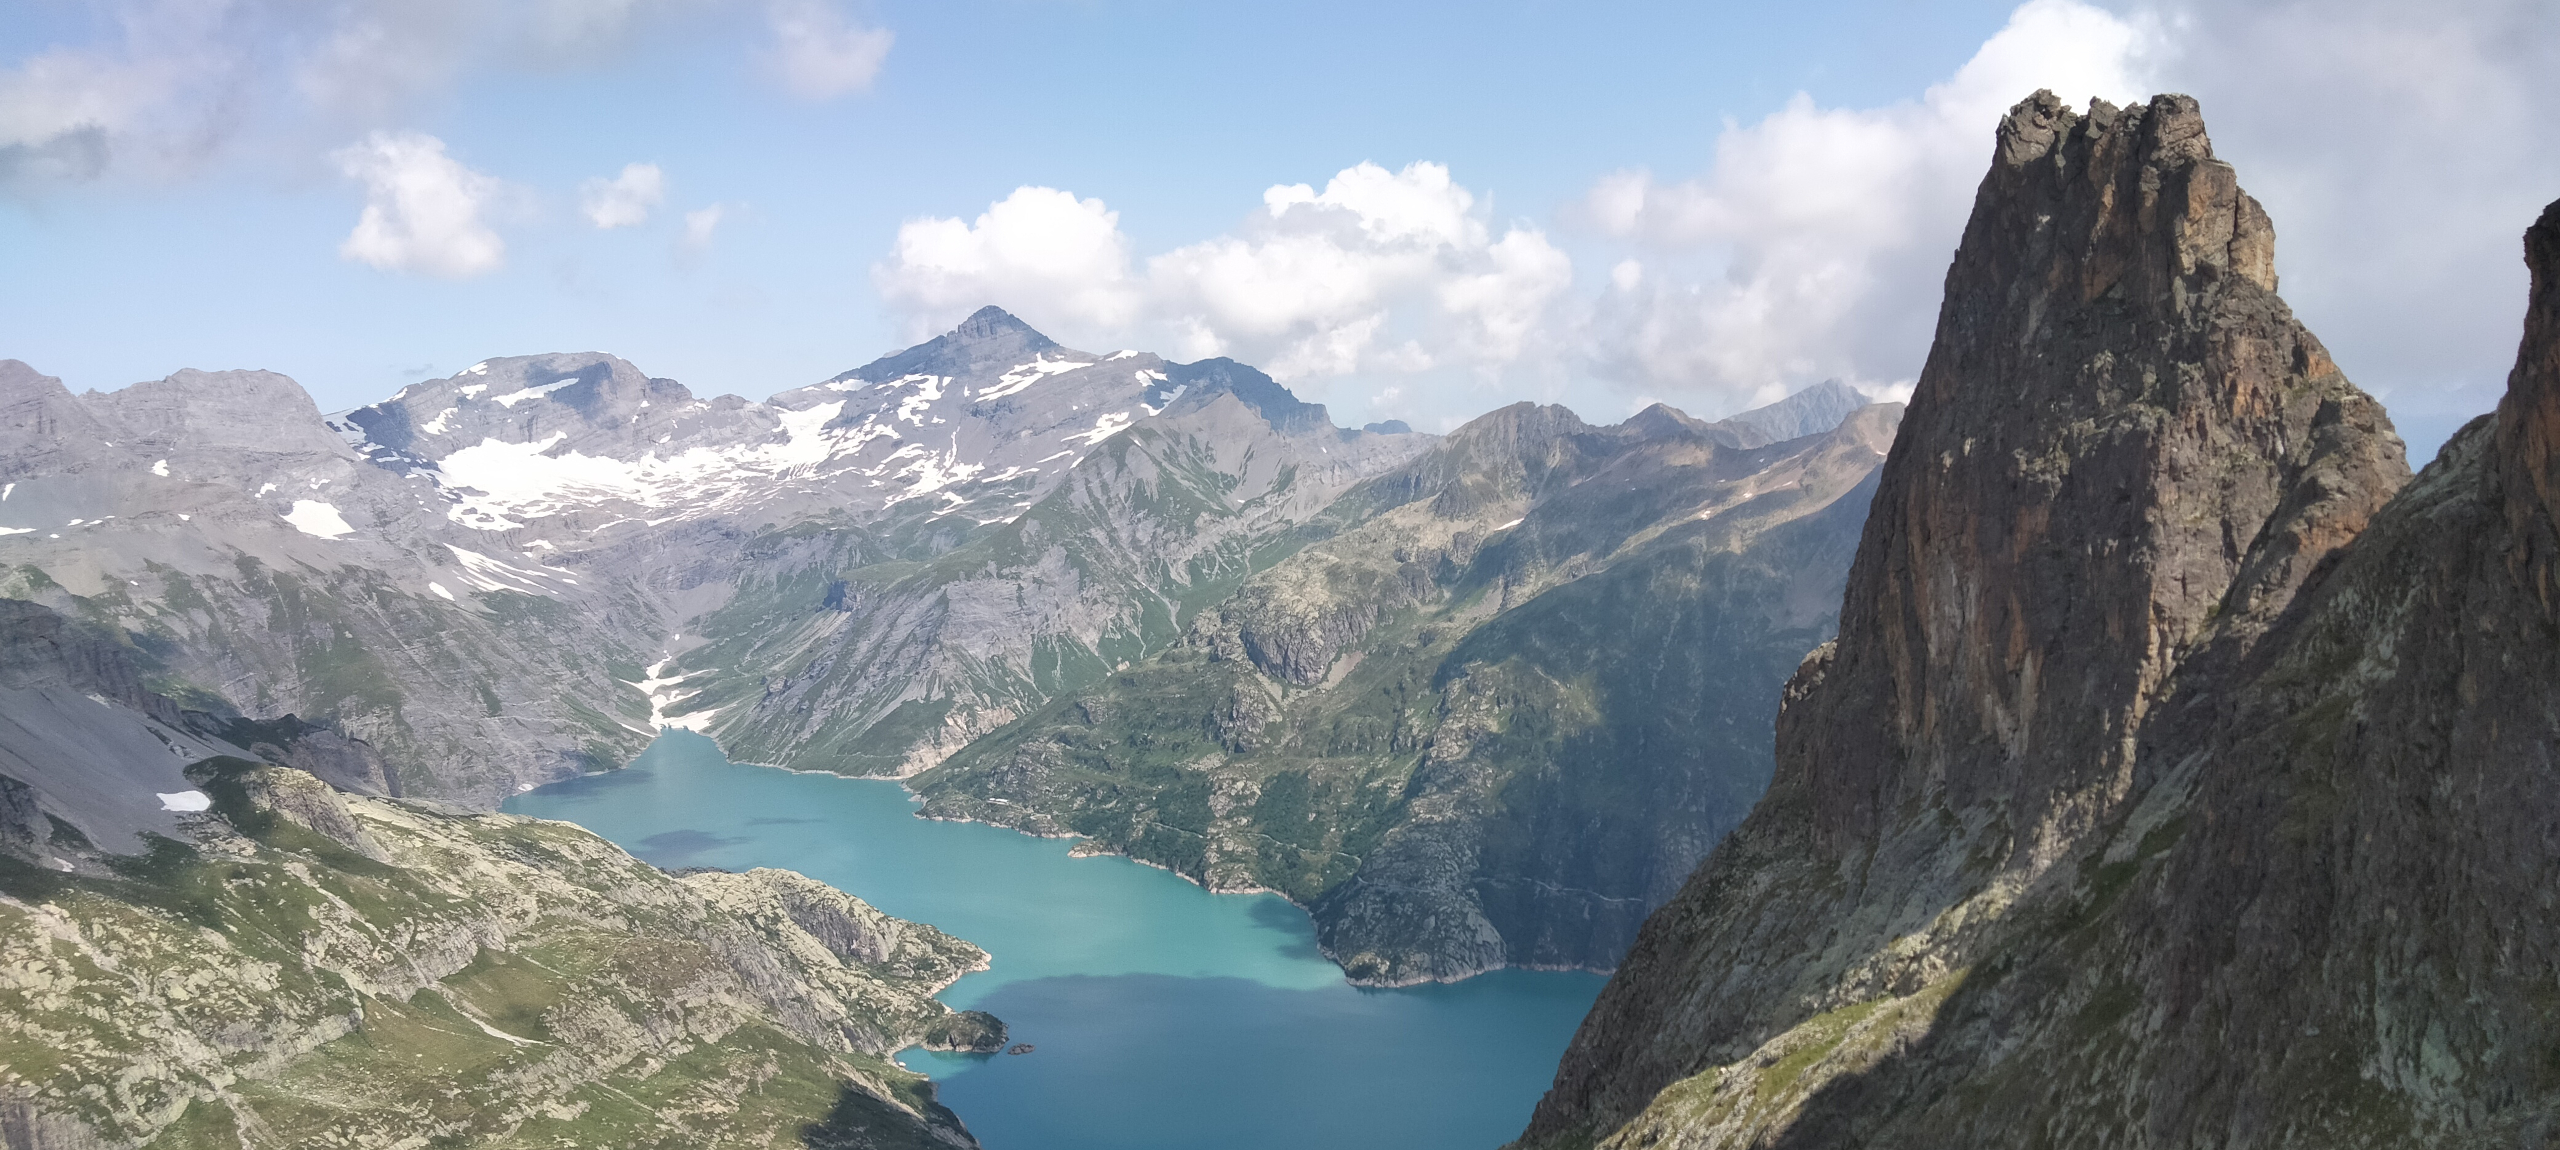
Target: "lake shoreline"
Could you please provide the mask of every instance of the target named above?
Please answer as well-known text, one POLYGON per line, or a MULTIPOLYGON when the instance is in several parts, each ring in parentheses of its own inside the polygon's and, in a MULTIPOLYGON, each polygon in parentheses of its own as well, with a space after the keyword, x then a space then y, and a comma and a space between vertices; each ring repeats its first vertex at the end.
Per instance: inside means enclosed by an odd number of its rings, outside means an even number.
POLYGON ((1497 969, 1456 982, 1387 989, 1357 986, 1320 950, 1306 909, 1275 893, 1217 893, 1183 875, 1115 851, 1076 851, 1084 836, 1045 837, 987 821, 923 817, 903 780, 730 763, 707 736, 671 731, 624 770, 565 781, 510 800, 509 812, 584 825, 659 867, 786 868, 839 888, 895 917, 928 924, 981 947, 989 961, 936 993, 947 1006, 992 1012, 1042 1058, 935 1052, 916 1044, 890 1053, 893 1062, 925 1075, 990 1150, 1279 1150, 1308 1145, 1397 1145, 1415 1150, 1481 1150, 1514 1135, 1552 1079, 1556 1061, 1604 982, 1598 974, 1497 969), (814 783, 813 776, 877 785, 841 786, 814 783))

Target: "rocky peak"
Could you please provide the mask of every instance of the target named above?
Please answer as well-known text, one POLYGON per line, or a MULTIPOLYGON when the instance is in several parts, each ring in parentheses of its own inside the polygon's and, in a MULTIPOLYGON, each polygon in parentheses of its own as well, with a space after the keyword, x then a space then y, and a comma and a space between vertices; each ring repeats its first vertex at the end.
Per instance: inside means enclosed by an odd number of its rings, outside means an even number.
POLYGON ((1689 415, 1657 401, 1630 417, 1622 426, 1646 438, 1671 437, 1710 438, 1717 429, 1716 425, 1689 415))
POLYGON ((183 448, 270 454, 310 452, 334 457, 348 454, 343 442, 328 431, 308 394, 292 378, 264 370, 200 371, 189 368, 157 381, 139 382, 113 392, 91 392, 82 397, 83 404, 125 433, 130 447, 149 455, 183 448))
POLYGON ((2135 732, 2174 663, 2191 648, 2241 571, 2246 549, 2325 450, 2370 456, 2380 492, 2258 582, 2286 586, 2351 532, 2408 473, 2378 405, 2353 388, 2272 290, 2272 227, 2226 164, 2214 159, 2194 100, 2174 94, 2121 110, 2096 101, 2084 117, 2042 91, 2010 111, 1949 277, 1935 340, 1887 469, 1849 589, 1831 695, 1874 721, 1845 725, 1810 762, 1820 833, 1835 849, 1868 842, 1896 817, 1930 805, 2008 804, 2020 863, 2040 869, 2126 792, 2135 732), (2372 432, 2345 446, 2319 430, 2344 424, 2372 432))
POLYGON ((1852 412, 1870 403, 1866 396, 1837 379, 1830 379, 1800 390, 1775 403, 1731 416, 1723 422, 1750 428, 1765 436, 1767 442, 1780 442, 1830 431, 1838 426, 1852 412))
POLYGON ((2524 237, 2525 257, 2531 273, 2530 294, 2520 355, 2496 415, 2496 452, 2511 528, 2530 551, 2520 559, 2528 589, 2539 598, 2548 616, 2560 617, 2560 503, 2560 201, 2549 205, 2524 237))
POLYGON ((18 359, 0 360, 0 480, 13 480, 76 469, 81 461, 96 455, 113 436, 55 377, 44 375, 18 359))
POLYGON ((1162 368, 1167 379, 1149 391, 1148 401, 1170 411, 1189 410, 1221 394, 1231 394, 1262 417, 1275 430, 1284 434, 1297 435, 1333 429, 1325 405, 1307 403, 1259 369, 1222 357, 1186 364, 1167 364, 1162 368))
MULTIPOLYGON (((604 353, 587 352, 492 358, 445 378, 409 386, 388 400, 346 413, 345 421, 361 429, 365 439, 378 447, 427 460, 490 437, 508 443, 531 442, 557 434, 569 449, 628 451, 632 443, 648 443, 667 425, 698 416, 701 408, 690 391, 672 380, 650 378, 629 362, 604 353)), ((723 397, 729 406, 742 406, 744 401, 723 397)))
POLYGON ((1059 344, 999 307, 989 306, 980 309, 946 334, 833 377, 828 383, 886 381, 913 374, 956 376, 973 375, 990 368, 1000 369, 1041 358, 1044 353, 1064 350, 1059 344))
POLYGON ((1885 467, 1846 587, 1838 641, 1806 660, 1778 722, 1775 777, 1759 807, 1651 923, 1577 1038, 1531 1128, 1532 1141, 1586 1139, 1620 1128, 1674 1081, 1742 1058, 1832 1007, 1914 994, 1970 964, 2025 893, 2058 880, 2137 794, 2142 741, 2176 671, 2210 641, 2230 659, 2280 613, 2311 572, 2354 537, 2409 473, 2380 405, 2353 387, 2273 291, 2273 227, 2212 150, 2194 100, 2169 94, 2122 110, 2097 101, 2082 115, 2041 91, 2008 113, 1949 275, 1933 344, 1885 467))

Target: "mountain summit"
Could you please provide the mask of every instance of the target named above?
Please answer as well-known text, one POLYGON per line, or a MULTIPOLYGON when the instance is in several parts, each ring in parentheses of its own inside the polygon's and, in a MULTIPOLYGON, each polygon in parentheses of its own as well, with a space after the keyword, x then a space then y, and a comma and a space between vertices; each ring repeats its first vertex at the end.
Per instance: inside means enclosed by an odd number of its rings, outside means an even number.
MULTIPOLYGON (((2287 671, 2311 605, 2405 601, 2397 591, 2343 592, 2339 556, 2408 479, 2401 446, 2376 402, 2352 386, 2274 292, 2272 225, 2212 150, 2194 100, 2176 95, 2078 114, 2041 92, 2008 114, 1953 265, 1934 343, 1891 455, 1847 585, 1840 637, 1800 669, 1779 722, 1775 779, 1761 804, 1647 927, 1572 1045, 1528 1132, 1528 1145, 1752 1146, 2094 1144, 2403 1145, 2454 1132, 2425 1110, 2452 1078, 2386 1077, 2449 1001, 2382 1018, 2391 962, 2356 947, 2233 958, 2271 938, 2260 917, 2306 915, 2284 940, 2318 939, 2325 908, 2397 907, 2413 943, 2456 925, 2407 917, 2419 906, 2476 905, 2404 881, 2440 867, 2354 862, 2363 810, 2334 751, 2366 730, 2360 701, 2285 711, 2274 699, 2357 677, 2351 647, 2287 671)), ((2458 855, 2498 874, 2518 865, 2467 849, 2458 855)))
POLYGON ((1061 350, 1060 345, 1001 308, 987 305, 968 317, 952 330, 933 339, 833 377, 828 383, 858 381, 878 383, 918 372, 932 372, 948 375, 967 375, 991 367, 1041 361, 1047 353, 1061 350))

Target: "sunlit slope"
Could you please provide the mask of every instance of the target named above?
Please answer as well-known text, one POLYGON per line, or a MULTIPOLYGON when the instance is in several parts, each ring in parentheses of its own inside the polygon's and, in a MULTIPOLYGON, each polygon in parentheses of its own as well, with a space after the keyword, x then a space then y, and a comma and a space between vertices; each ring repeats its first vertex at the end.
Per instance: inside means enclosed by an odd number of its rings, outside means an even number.
POLYGON ((734 758, 861 774, 913 774, 1016 715, 1174 643, 1193 618, 1300 542, 1294 530, 1349 486, 1425 449, 1429 437, 1341 431, 1252 369, 1221 362, 1184 380, 1185 393, 1154 418, 1104 440, 1028 511, 940 552, 890 551, 861 531, 783 530, 745 544, 750 563, 734 600, 695 625, 710 641, 679 656, 666 675, 689 675, 675 717, 704 724, 734 758))
POLYGON ((1127 852, 1221 889, 1272 888, 1312 908, 1325 949, 1361 981, 1396 983, 1457 977, 1505 965, 1611 967, 1641 919, 1742 815, 1766 781, 1778 689, 1805 653, 1827 637, 1868 488, 1899 408, 1863 407, 1837 428, 1774 446, 1745 426, 1703 424, 1659 407, 1612 428, 1590 428, 1564 410, 1522 404, 1476 420, 1406 466, 1355 488, 1301 531, 1307 542, 1188 624, 1180 644, 1028 713, 916 780, 932 814, 1092 836, 1094 848, 1127 852))

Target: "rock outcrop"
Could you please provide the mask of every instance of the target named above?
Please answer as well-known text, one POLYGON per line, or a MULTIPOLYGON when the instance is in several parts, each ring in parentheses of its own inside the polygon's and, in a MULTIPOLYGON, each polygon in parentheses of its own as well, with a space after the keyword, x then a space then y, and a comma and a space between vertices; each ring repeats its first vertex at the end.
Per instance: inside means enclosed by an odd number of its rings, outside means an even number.
MULTIPOLYGON (((2454 767, 2418 726, 2385 735, 2364 716, 2385 698, 2357 667, 2411 654, 2418 635, 2340 617, 2436 595, 2434 580, 2393 588, 2358 577, 2467 450, 2459 444, 2408 494, 2402 448, 2376 403, 2350 385, 2275 294, 2272 226, 2211 150, 2194 100, 2175 96, 2077 115, 2043 92, 2010 112, 1949 277, 1935 343, 1891 456, 1848 584, 1840 638, 1800 670, 1779 723, 1777 772, 1767 797, 1645 929, 1568 1052, 1524 1139, 1528 1145, 1807 1146, 1855 1144, 2406 1145, 2458 1130, 2424 1114, 2392 1047, 2346 1021, 2382 1008, 2397 1035, 2434 1044, 2439 1085, 2482 1049, 2395 1009, 2392 963, 2441 950, 2416 906, 2453 906, 2413 877, 2444 869, 2362 835, 2375 819, 2439 846, 2468 833, 2461 816, 2406 807, 2442 776, 2386 800, 2343 746, 2370 739, 2377 758, 2454 767), (2368 952, 2316 945, 2352 906, 2354 918, 2408 925, 2363 936, 2368 952)), ((2513 950, 2531 931, 2489 924, 2505 961, 2543 971, 2556 953, 2513 950)), ((2487 724, 2531 745, 2547 702, 2487 724)), ((2550 853, 2492 859, 2467 842, 2455 856, 2498 874, 2550 853)), ((2549 663, 2548 633, 2500 642, 2549 663)), ((2549 822, 2548 802, 2507 816, 2549 822)))

